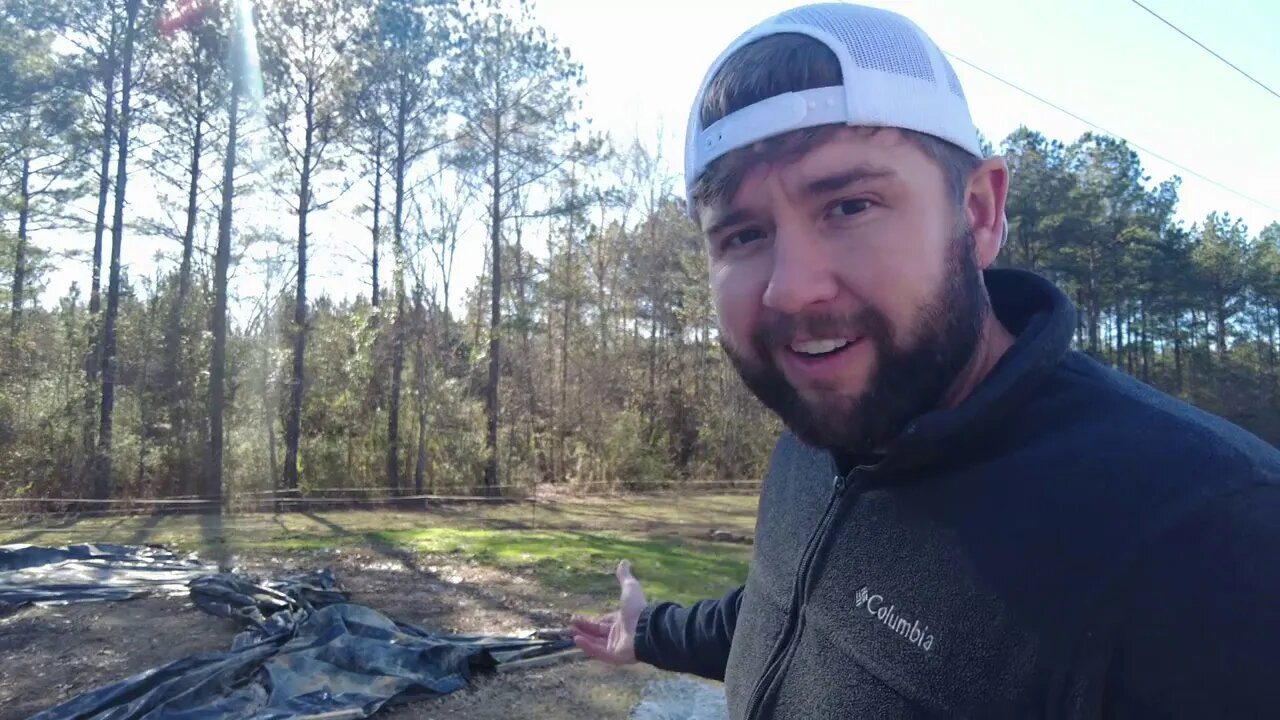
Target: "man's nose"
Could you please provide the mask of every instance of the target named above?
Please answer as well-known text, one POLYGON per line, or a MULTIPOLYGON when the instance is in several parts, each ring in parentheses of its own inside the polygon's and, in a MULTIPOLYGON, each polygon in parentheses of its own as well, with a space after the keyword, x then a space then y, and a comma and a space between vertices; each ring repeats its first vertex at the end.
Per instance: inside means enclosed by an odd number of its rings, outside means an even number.
POLYGON ((811 232, 778 232, 773 247, 773 262, 769 283, 764 293, 763 302, 769 308, 781 313, 797 313, 814 304, 834 299, 837 293, 837 282, 832 261, 825 243, 811 232))

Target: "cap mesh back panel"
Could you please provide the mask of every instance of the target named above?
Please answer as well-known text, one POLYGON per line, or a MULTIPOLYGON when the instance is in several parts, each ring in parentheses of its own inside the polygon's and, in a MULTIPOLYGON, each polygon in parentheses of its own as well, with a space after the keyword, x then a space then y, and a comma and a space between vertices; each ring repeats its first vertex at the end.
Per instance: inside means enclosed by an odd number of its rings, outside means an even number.
POLYGON ((816 27, 837 38, 846 48, 860 67, 894 74, 911 76, 930 82, 935 82, 931 62, 914 29, 901 18, 891 14, 861 10, 851 23, 847 9, 843 12, 828 7, 819 6, 799 8, 780 14, 777 20, 816 27))
POLYGON ((951 91, 962 100, 965 100, 965 96, 958 78, 951 64, 944 59, 943 64, 947 74, 948 84, 951 91))

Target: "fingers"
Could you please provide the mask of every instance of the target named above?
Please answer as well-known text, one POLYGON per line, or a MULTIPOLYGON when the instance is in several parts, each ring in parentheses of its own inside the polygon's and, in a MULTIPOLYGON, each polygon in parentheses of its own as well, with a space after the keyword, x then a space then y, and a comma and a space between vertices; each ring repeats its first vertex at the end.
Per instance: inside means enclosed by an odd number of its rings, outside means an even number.
POLYGON ((571 626, 577 634, 603 637, 607 637, 614 623, 613 618, 608 616, 598 619, 587 618, 587 617, 576 616, 571 619, 571 626))
POLYGON ((574 635, 574 641, 575 645, 590 657, 607 663, 614 664, 618 662, 613 653, 609 651, 606 639, 583 635, 574 635))
POLYGON ((619 610, 599 618, 575 616, 569 621, 574 632, 573 643, 590 657, 613 665, 622 665, 636 662, 634 650, 634 639, 638 618, 644 606, 644 596, 639 583, 632 574, 630 561, 623 560, 618 565, 615 572, 621 591, 619 610))

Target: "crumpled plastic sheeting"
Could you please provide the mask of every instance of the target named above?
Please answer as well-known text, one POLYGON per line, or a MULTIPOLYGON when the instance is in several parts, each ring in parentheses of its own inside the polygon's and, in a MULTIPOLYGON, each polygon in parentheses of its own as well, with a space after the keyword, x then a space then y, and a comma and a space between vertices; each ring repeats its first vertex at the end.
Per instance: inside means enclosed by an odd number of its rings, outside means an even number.
POLYGON ((201 576, 190 583, 190 598, 199 608, 212 615, 240 620, 244 624, 263 628, 271 617, 283 612, 288 614, 315 609, 347 601, 347 594, 337 589, 337 583, 331 572, 326 569, 306 575, 290 577, 279 580, 264 580, 243 574, 229 573, 201 576))
POLYGON ((210 614, 240 619, 248 628, 235 638, 230 651, 188 657, 85 694, 36 715, 31 720, 199 720, 230 717, 257 720, 365 718, 389 703, 402 703, 446 694, 464 687, 475 672, 493 668, 500 663, 542 655, 569 647, 571 641, 436 634, 395 620, 365 606, 349 603, 327 570, 268 583, 246 575, 227 573, 202 577, 191 583, 192 600, 210 614))
POLYGON ((73 545, 53 548, 28 545, 0 545, 0 605, 47 604, 128 599, 147 594, 186 594, 189 581, 218 570, 216 565, 203 563, 193 556, 181 557, 161 547, 149 546, 128 546, 101 543, 73 545))

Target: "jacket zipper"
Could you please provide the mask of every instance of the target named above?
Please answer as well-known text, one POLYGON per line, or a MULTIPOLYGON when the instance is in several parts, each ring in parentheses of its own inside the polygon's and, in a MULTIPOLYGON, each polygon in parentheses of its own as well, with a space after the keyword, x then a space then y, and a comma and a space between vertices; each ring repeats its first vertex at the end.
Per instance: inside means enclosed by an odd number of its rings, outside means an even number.
POLYGON ((833 490, 825 511, 818 525, 805 548, 793 587, 793 595, 790 613, 778 640, 753 691, 746 715, 747 720, 752 720, 757 717, 782 668, 787 662, 794 648, 795 642, 803 625, 803 615, 808 593, 810 567, 819 548, 823 545, 826 535, 839 507, 848 483, 846 476, 836 475, 833 482, 833 490))

